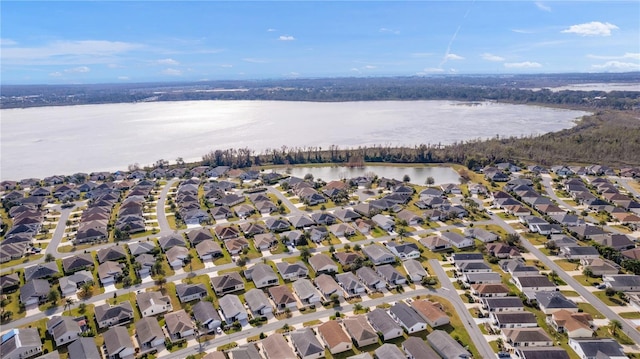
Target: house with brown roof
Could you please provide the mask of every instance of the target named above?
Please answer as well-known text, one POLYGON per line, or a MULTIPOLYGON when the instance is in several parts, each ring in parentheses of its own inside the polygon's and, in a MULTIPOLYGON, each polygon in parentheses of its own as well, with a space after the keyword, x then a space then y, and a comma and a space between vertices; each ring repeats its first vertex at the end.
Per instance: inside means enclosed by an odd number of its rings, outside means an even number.
POLYGON ((346 295, 345 294, 342 288, 336 281, 334 278, 326 274, 321 274, 314 279, 314 283, 318 289, 319 289, 325 300, 329 300, 330 296, 335 294, 342 298, 346 295))
POLYGON ((352 339, 359 348, 370 345, 378 343, 378 336, 375 330, 369 323, 367 319, 364 315, 359 315, 343 319, 343 324, 347 332, 352 339))
POLYGON ((338 273, 338 267, 336 263, 327 255, 322 253, 318 253, 310 257, 308 261, 311 266, 316 273, 338 273))
POLYGON ((249 248, 249 242, 243 237, 235 237, 237 238, 233 238, 224 240, 224 245, 227 249, 231 255, 237 255, 242 252, 245 248, 249 248))
POLYGON ((276 306, 277 311, 282 311, 287 308, 292 309, 297 309, 297 301, 295 297, 287 285, 280 285, 279 286, 271 287, 268 290, 270 296, 276 306))
POLYGON ((219 239, 224 241, 229 239, 238 237, 240 234, 238 230, 238 229, 233 226, 216 226, 214 230, 214 231, 216 235, 219 239))
POLYGON ((165 315, 165 327, 171 341, 175 342, 187 339, 191 337, 195 334, 195 326, 188 313, 181 309, 177 311, 169 313, 165 315))
POLYGON ((241 276, 238 272, 230 272, 219 276, 211 278, 211 283, 215 293, 218 295, 222 295, 244 289, 245 285, 244 281, 241 276))
POLYGON ((440 303, 427 300, 415 300, 411 302, 411 306, 426 322, 430 327, 435 328, 440 326, 445 325, 450 323, 450 319, 444 310, 444 307, 440 303))
POLYGON ((431 236, 425 237, 419 240, 421 244, 427 248, 432 251, 440 251, 447 250, 451 249, 452 245, 448 240, 440 236, 435 235, 431 236))
POLYGON ((485 283, 481 284, 475 284, 471 285, 471 294, 475 296, 480 298, 487 297, 504 297, 508 295, 510 291, 508 287, 501 283, 485 283))
POLYGON ((593 319, 591 315, 587 313, 576 312, 565 310, 559 310, 547 317, 547 323, 561 333, 567 333, 569 338, 591 338, 593 334, 593 319))
POLYGON ((523 347, 546 346, 553 346, 554 340, 541 328, 522 328, 518 329, 504 329, 502 330, 505 341, 515 347, 523 347))
POLYGON ((352 342, 349 336, 338 322, 334 320, 331 320, 320 325, 317 329, 320 336, 325 345, 329 350, 331 354, 341 353, 352 349, 352 342))
POLYGON ((298 359, 297 355, 294 352, 282 334, 278 333, 273 333, 266 338, 261 341, 263 352, 266 359, 298 359))

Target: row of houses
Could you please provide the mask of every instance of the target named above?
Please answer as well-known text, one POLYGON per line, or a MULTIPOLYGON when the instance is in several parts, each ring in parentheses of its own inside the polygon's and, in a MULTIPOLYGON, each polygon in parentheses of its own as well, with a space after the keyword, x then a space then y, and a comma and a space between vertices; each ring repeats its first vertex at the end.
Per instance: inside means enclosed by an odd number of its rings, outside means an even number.
POLYGON ((146 201, 149 196, 151 191, 155 186, 153 182, 146 180, 141 180, 135 184, 127 194, 125 198, 119 206, 115 228, 124 233, 129 234, 141 232, 146 230, 144 214, 144 206, 146 201))
POLYGON ((33 243, 36 235, 41 231, 46 212, 42 209, 35 205, 30 204, 16 205, 10 208, 8 214, 12 221, 12 226, 7 230, 3 240, 0 244, 0 263, 4 263, 13 260, 21 258, 29 251, 33 251, 33 243))

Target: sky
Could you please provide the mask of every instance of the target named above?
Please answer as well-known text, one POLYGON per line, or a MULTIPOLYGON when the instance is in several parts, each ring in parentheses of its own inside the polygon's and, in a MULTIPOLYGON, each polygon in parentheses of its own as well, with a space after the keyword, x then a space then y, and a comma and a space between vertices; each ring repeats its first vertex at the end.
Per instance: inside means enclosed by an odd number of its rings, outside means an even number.
POLYGON ((140 2, 92 1, 2 1, 0 8, 0 84, 65 84, 284 78, 402 76, 445 74, 491 74, 640 71, 640 1, 500 1, 476 0, 472 1, 259 1, 255 2, 239 1, 144 1, 140 2))

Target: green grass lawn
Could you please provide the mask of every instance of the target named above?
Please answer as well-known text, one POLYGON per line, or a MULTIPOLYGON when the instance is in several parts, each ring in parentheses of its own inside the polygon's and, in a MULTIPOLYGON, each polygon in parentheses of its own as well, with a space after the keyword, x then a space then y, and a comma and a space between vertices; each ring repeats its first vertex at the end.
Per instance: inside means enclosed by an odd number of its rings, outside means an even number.
POLYGON ((622 318, 629 319, 640 319, 640 312, 636 311, 632 311, 634 312, 623 312, 619 314, 622 318))
POLYGON ((560 292, 566 297, 578 297, 580 296, 577 292, 570 290, 564 290, 560 292))
POLYGON ((24 258, 17 259, 3 263, 0 265, 0 269, 8 268, 17 265, 30 262, 41 258, 45 255, 43 254, 38 254, 34 255, 31 255, 23 257, 24 258))
POLYGON ((594 291, 596 292, 592 292, 592 294, 602 301, 605 305, 610 306, 620 306, 626 303, 619 299, 618 295, 614 296, 610 296, 612 297, 607 296, 605 291, 594 291))
POLYGON ((591 316, 595 319, 604 319, 605 317, 590 304, 586 303, 577 303, 579 309, 582 309, 583 312, 591 314, 591 316))
POLYGON ((557 260, 553 262, 557 264, 557 265, 565 271, 571 271, 580 270, 576 267, 578 267, 579 263, 568 262, 570 261, 563 259, 561 260, 557 260))

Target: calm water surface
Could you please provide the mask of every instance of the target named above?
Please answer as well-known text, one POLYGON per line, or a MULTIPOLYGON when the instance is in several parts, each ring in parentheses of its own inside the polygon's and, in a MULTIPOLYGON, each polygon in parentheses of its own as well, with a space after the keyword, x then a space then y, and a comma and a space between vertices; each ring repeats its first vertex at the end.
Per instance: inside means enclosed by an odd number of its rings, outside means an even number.
POLYGON ((384 101, 327 103, 271 101, 185 101, 129 104, 111 104, 0 110, 1 179, 16 179, 82 172, 125 169, 130 164, 150 165, 160 158, 172 161, 179 157, 189 160, 199 160, 203 154, 215 149, 247 147, 260 152, 269 148, 317 146, 325 148, 333 144, 345 147, 380 144, 385 145, 447 144, 459 141, 500 136, 541 134, 572 127, 573 121, 588 113, 531 106, 489 103, 472 104, 449 101, 384 101))
POLYGON ((315 179, 321 179, 328 182, 334 180, 348 179, 360 176, 364 176, 372 173, 378 176, 393 179, 402 180, 405 175, 408 175, 411 183, 419 185, 424 185, 428 177, 433 177, 435 184, 453 183, 458 184, 460 178, 457 172, 449 167, 426 166, 406 167, 380 165, 382 166, 366 166, 358 168, 354 168, 338 166, 314 167, 293 167, 286 172, 289 174, 296 177, 302 178, 309 173, 313 175, 315 179))

